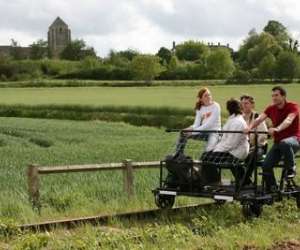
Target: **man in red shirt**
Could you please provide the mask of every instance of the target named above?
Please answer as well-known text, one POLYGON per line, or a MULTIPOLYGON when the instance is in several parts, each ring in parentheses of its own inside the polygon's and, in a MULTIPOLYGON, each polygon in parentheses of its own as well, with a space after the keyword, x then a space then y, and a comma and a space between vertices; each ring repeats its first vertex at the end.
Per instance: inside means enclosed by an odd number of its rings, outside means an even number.
POLYGON ((300 147, 300 128, 299 105, 295 103, 286 101, 286 92, 284 88, 277 86, 272 89, 272 98, 273 104, 267 107, 263 113, 250 125, 246 132, 255 128, 267 118, 270 118, 274 126, 267 131, 274 139, 274 144, 266 156, 263 166, 263 172, 266 183, 266 189, 268 192, 277 190, 277 186, 273 168, 282 158, 286 169, 286 178, 292 178, 296 175, 295 153, 300 147))

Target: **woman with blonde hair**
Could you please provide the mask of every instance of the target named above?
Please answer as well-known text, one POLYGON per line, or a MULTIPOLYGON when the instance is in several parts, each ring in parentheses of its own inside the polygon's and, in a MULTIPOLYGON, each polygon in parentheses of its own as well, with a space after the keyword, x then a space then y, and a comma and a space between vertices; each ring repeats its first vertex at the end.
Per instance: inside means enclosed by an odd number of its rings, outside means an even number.
POLYGON ((176 149, 175 156, 183 154, 185 146, 188 140, 188 139, 192 139, 201 140, 207 141, 206 151, 211 151, 218 141, 218 133, 202 133, 196 131, 203 130, 221 130, 221 109, 219 104, 213 100, 210 90, 207 88, 201 88, 198 93, 197 97, 197 101, 195 107, 195 119, 193 125, 185 129, 190 132, 182 132, 179 137, 176 145, 176 149), (195 132, 192 131, 195 130, 195 132))

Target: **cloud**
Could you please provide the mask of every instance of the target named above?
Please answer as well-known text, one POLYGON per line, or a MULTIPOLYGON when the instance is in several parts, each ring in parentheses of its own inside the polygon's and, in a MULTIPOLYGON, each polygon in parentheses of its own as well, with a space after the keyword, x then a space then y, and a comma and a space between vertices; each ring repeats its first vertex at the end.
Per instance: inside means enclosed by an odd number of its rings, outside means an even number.
POLYGON ((200 0, 121 0, 84 0, 33 0, 29 1, 23 0, 0 0, 0 44, 10 44, 10 38, 15 38, 23 45, 27 45, 40 38, 46 39, 49 26, 58 15, 70 26, 73 38, 82 38, 90 45, 94 47, 101 56, 106 55, 111 48, 118 49, 135 48, 142 52, 154 53, 162 46, 171 47, 173 39, 178 42, 191 39, 213 42, 230 43, 235 49, 254 26, 258 31, 262 29, 269 19, 277 19, 287 26, 292 34, 299 36, 300 2, 296 0, 200 0))

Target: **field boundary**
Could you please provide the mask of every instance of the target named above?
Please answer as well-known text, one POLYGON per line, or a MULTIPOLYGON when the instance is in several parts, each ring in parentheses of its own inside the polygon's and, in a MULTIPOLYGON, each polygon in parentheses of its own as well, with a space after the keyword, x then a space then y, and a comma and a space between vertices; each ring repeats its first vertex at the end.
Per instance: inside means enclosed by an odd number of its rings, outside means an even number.
MULTIPOLYGON (((127 196, 130 200, 134 195, 134 174, 135 170, 148 169, 158 169, 161 165, 161 161, 143 162, 134 162, 130 159, 126 159, 121 163, 110 163, 87 165, 78 165, 56 166, 41 166, 34 164, 27 166, 27 178, 29 198, 32 204, 33 208, 41 209, 40 198, 40 176, 43 175, 70 173, 104 171, 123 171, 123 189, 127 196)), ((194 161, 195 165, 199 164, 199 161, 194 161)))
POLYGON ((36 105, 14 104, 13 105, 7 104, 0 104, 0 117, 13 117, 32 118, 51 119, 66 120, 85 121, 98 120, 110 122, 124 122, 136 126, 164 127, 181 128, 187 126, 193 122, 194 118, 192 109, 188 109, 168 107, 160 107, 128 106, 113 106, 107 105, 103 106, 81 105, 72 105, 46 104, 36 105))
POLYGON ((150 84, 144 81, 130 80, 93 80, 85 79, 87 80, 73 79, 39 79, 41 80, 17 81, 6 81, 0 82, 0 88, 48 88, 71 87, 158 87, 163 86, 168 87, 181 87, 188 86, 192 87, 197 86, 208 86, 222 85, 226 84, 226 80, 155 80, 152 82, 150 84))

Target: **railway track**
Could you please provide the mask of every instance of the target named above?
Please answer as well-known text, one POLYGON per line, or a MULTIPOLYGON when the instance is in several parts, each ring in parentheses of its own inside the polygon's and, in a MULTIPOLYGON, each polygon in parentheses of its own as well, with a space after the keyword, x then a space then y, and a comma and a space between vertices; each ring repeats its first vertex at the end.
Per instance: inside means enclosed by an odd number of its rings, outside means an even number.
POLYGON ((38 232, 49 231, 60 228, 71 229, 85 224, 98 225, 103 225, 107 224, 110 220, 115 219, 133 219, 137 220, 146 219, 150 219, 156 217, 160 215, 171 215, 177 213, 181 211, 192 212, 199 208, 204 209, 208 209, 215 205, 214 201, 213 203, 209 203, 193 205, 177 207, 170 209, 165 210, 159 209, 154 209, 138 211, 129 212, 112 214, 87 217, 81 217, 77 218, 48 221, 38 223, 28 224, 24 224, 19 226, 20 230, 25 231, 31 231, 38 232))

